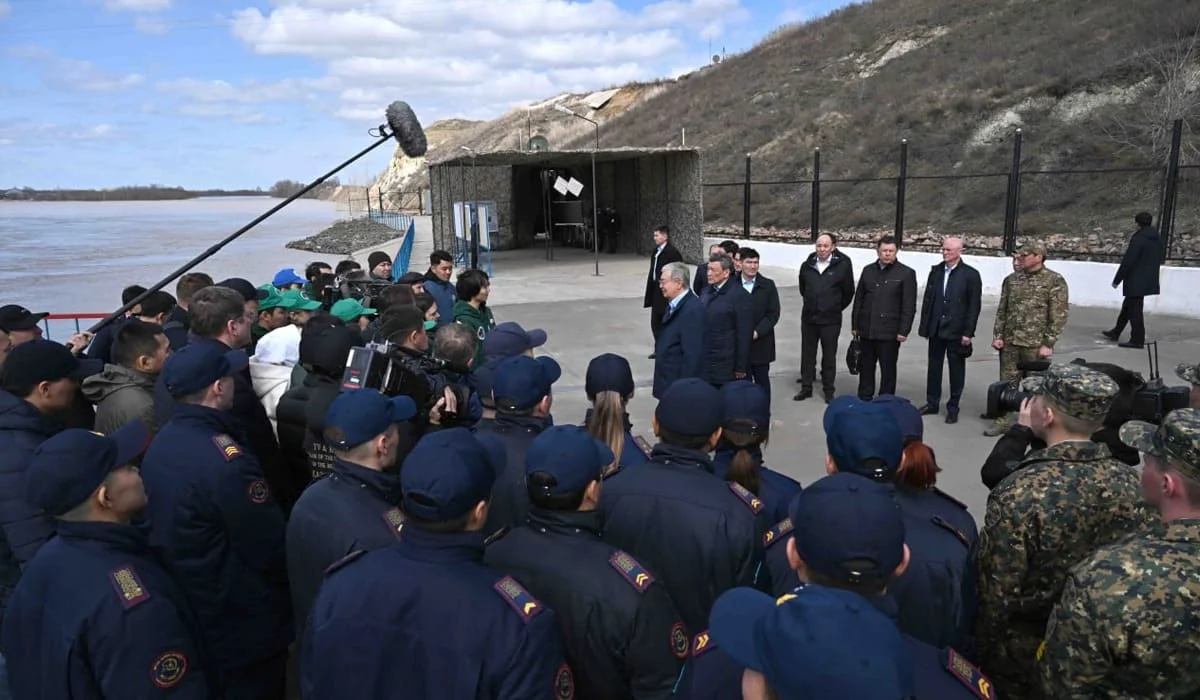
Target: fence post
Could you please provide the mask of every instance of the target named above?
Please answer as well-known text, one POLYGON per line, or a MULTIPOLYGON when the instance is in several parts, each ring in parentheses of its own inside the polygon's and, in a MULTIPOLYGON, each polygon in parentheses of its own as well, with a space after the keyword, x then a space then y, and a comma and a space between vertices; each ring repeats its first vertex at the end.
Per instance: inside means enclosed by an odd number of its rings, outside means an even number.
POLYGON ((819 148, 815 148, 813 158, 812 198, 811 211, 811 226, 810 237, 812 241, 815 241, 819 235, 820 215, 820 171, 821 161, 819 148))
POLYGON ((367 217, 370 218, 372 214, 372 204, 370 194, 370 188, 368 185, 365 189, 365 199, 367 207, 367 217))
POLYGON ((747 239, 750 237, 752 184, 751 177, 751 154, 747 153, 745 157, 744 189, 743 194, 743 238, 747 239))
POLYGON ((900 172, 897 180, 896 211, 894 233, 897 243, 897 247, 902 247, 904 230, 906 189, 908 176, 908 139, 902 139, 900 151, 900 172))
POLYGON ((382 190, 381 186, 378 190, 378 198, 379 212, 382 214, 384 211, 384 203, 382 190))
POLYGON ((1180 157, 1183 119, 1174 120, 1171 147, 1169 154, 1162 201, 1160 208, 1158 223, 1163 242, 1164 257, 1170 258, 1173 239, 1173 228, 1177 199, 1177 194, 1180 165, 1180 157))
POLYGON ((1015 133, 1012 162, 1008 178, 1008 185, 1006 193, 1006 205, 1002 247, 1005 254, 1010 255, 1015 251, 1015 242, 1019 219, 1020 182, 1021 176, 1021 159, 1023 136, 1022 130, 1018 128, 1015 133))

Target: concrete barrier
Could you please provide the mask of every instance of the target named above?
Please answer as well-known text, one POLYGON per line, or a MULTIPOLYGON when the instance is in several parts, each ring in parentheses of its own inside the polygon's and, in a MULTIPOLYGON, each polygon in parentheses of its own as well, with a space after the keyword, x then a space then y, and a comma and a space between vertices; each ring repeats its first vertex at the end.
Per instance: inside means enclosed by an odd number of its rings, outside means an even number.
MULTIPOLYGON (((1078 305, 1117 309, 1123 304, 1120 289, 1113 290, 1111 284, 1118 265, 1111 263, 1051 260, 1046 261, 1048 267, 1064 276, 1069 286, 1071 305, 1078 305)), ((1180 267, 1163 267, 1160 275, 1161 295, 1146 298, 1145 313, 1169 314, 1200 318, 1200 268, 1180 267)), ((813 251, 812 245, 734 239, 738 244, 753 247, 762 255, 762 265, 796 270, 813 251)), ((971 255, 964 255, 964 260, 980 271, 984 296, 999 296, 1003 278, 1012 272, 1011 258, 971 255)), ((916 270, 919 285, 923 288, 930 266, 941 262, 941 254, 902 250, 899 255, 900 261, 916 270)), ((853 261, 857 280, 859 270, 878 259, 874 249, 838 247, 853 261)), ((718 243, 722 238, 706 238, 706 247, 718 243)), ((789 281, 795 286, 795 276, 789 281)))

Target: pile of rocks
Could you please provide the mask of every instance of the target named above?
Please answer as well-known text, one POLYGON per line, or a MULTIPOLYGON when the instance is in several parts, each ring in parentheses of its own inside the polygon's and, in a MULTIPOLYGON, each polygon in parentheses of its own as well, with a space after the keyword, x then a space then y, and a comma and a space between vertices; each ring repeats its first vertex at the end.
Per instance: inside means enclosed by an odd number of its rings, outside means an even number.
POLYGON ((366 218, 340 221, 312 236, 287 243, 285 247, 312 252, 330 254, 347 255, 357 250, 380 245, 388 241, 402 236, 404 232, 366 218))

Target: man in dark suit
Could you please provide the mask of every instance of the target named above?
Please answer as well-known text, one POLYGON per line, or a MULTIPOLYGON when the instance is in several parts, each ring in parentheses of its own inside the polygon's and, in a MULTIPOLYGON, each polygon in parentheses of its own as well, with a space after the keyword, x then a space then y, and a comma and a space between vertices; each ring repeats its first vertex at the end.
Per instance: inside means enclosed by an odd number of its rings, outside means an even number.
POLYGON ((690 274, 687 266, 679 260, 663 267, 659 284, 667 304, 655 348, 655 363, 652 395, 657 399, 661 398, 672 383, 681 378, 698 378, 702 376, 705 353, 705 311, 700 301, 689 289, 690 274))
POLYGON ((942 243, 943 263, 932 266, 925 289, 918 333, 928 340, 927 400, 921 411, 921 415, 935 415, 939 412, 942 389, 942 375, 943 357, 949 366, 950 396, 946 406, 946 424, 952 424, 958 421, 959 403, 965 382, 965 353, 971 345, 981 308, 982 283, 979 271, 962 261, 963 243, 959 237, 948 237, 942 243))
POLYGON ((750 294, 752 311, 751 315, 752 335, 749 353, 749 379, 764 388, 769 398, 771 390, 769 376, 770 364, 776 359, 774 328, 781 315, 780 297, 774 281, 759 274, 760 254, 754 248, 742 247, 739 251, 741 259, 741 273, 738 280, 743 288, 750 294))
POLYGON ((730 256, 723 253, 711 257, 707 267, 708 285, 700 296, 705 312, 704 367, 702 377, 718 388, 729 382, 747 378, 749 371, 749 351, 753 333, 751 301, 749 294, 734 278, 734 264, 730 256))
POLYGON ((1140 212, 1134 219, 1139 228, 1132 237, 1112 283, 1114 289, 1123 284, 1124 300, 1115 327, 1101 334, 1116 342, 1123 332, 1127 322, 1131 327, 1130 341, 1119 344, 1119 347, 1141 349, 1145 344, 1144 301, 1145 296, 1154 296, 1160 293, 1159 275, 1164 256, 1163 246, 1157 229, 1152 225, 1153 219, 1149 212, 1140 212))
POLYGON ((858 397, 864 401, 872 400, 876 392, 875 380, 877 363, 880 375, 878 394, 895 394, 899 348, 911 331, 915 319, 917 283, 914 271, 896 260, 898 247, 896 239, 889 235, 881 238, 877 244, 878 262, 864 266, 854 298, 852 310, 852 334, 861 341, 861 353, 858 397))
MULTIPOLYGON (((669 229, 667 225, 660 225, 653 231, 653 239, 656 247, 651 259, 651 263, 646 285, 643 308, 651 308, 651 330, 657 344, 667 303, 659 285, 661 273, 664 266, 670 263, 682 261, 682 257, 678 250, 669 242, 669 229)), ((655 359, 655 353, 650 353, 650 359, 655 359)))
POLYGON ((723 254, 730 256, 734 263, 735 271, 740 269, 739 245, 733 240, 725 240, 720 243, 711 245, 709 249, 709 254, 702 262, 697 265, 692 282, 692 290, 699 298, 703 293, 704 289, 708 285, 707 270, 707 265, 712 256, 723 254))

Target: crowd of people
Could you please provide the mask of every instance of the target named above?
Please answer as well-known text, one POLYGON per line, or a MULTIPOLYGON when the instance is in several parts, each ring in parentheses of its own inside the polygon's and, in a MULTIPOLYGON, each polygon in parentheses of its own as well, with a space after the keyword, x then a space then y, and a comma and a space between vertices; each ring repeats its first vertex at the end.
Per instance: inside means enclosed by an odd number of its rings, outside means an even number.
MULTIPOLYGON (((1094 438, 1120 391, 1114 379, 1087 366, 1056 364, 1020 384, 1030 394, 1005 430, 1029 433, 1015 455, 1007 432, 996 449, 1010 458, 992 488, 982 528, 955 497, 939 489, 936 446, 924 443, 924 419, 940 409, 942 357, 963 359, 978 321, 979 278, 961 258, 962 241, 947 238, 917 316, 915 274, 896 260, 895 240, 879 241, 879 262, 855 280, 849 261, 825 235, 800 273, 805 368, 797 401, 812 397, 817 348, 823 352, 825 477, 804 486, 765 463, 772 427, 769 373, 780 299, 753 249, 718 245, 694 281, 661 226, 645 294, 656 338, 652 425, 635 432, 627 408, 637 393, 629 360, 606 352, 586 367, 586 416, 554 415, 561 365, 538 350, 554 340, 544 331, 494 319, 488 276, 434 251, 427 272, 394 277, 387 257, 282 271, 266 284, 189 272, 168 292, 125 289, 128 317, 62 344, 40 337, 44 315, 12 304, 0 310, 0 697, 391 698, 459 699, 1192 697, 1200 693, 1200 607, 1200 395, 1157 425, 1130 420, 1119 427, 1119 440, 1142 456, 1141 474, 1094 438), (895 356, 916 323, 939 367, 923 406, 895 395, 895 356), (827 374, 847 307, 863 367, 857 396, 836 396, 827 374), (408 391, 382 391, 348 364, 357 348, 383 354, 408 391), (342 297, 329 276, 378 282, 364 298, 342 297)), ((1043 265, 1044 249, 1023 247, 1005 289, 992 344, 1004 353, 1049 355, 1065 321, 1065 287, 1043 265)), ((963 374, 952 358, 947 421, 957 414, 963 374)), ((1200 366, 1187 365, 1178 375, 1200 388, 1200 366)))

